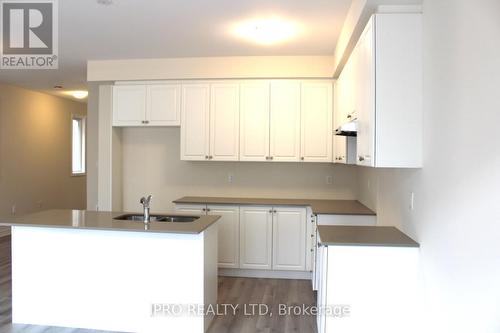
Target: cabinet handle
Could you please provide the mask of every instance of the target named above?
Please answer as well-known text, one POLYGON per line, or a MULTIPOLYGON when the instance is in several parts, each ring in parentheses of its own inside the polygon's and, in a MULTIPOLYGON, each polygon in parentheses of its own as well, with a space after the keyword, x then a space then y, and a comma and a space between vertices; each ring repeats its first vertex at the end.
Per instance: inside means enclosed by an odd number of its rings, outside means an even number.
POLYGON ((143 124, 147 124, 150 122, 147 120, 145 120, 144 119, 143 124))
POLYGON ((304 159, 304 157, 299 158, 303 161, 304 159))
POLYGON ((213 159, 213 156, 209 155, 211 156, 208 156, 209 159, 213 159))
POLYGON ((269 210, 269 213, 272 214, 273 212, 273 210, 269 210))
POLYGON ((207 207, 206 211, 209 212, 212 210, 208 208, 207 207))
POLYGON ((266 156, 265 159, 268 160, 269 160, 269 156, 266 156))
POLYGON ((362 156, 359 156, 358 159, 360 162, 365 160, 366 159, 362 156))
POLYGON ((352 115, 350 114, 346 116, 348 117, 346 118, 351 119, 352 117, 352 115))
POLYGON ((269 160, 273 160, 273 157, 272 156, 268 157, 271 159, 269 160))
POLYGON ((210 157, 207 155, 205 155, 205 159, 208 159, 210 157))
POLYGON ((309 235, 312 237, 310 238, 314 238, 314 234, 309 235))
POLYGON ((202 208, 202 211, 205 212, 206 210, 206 208, 202 208))
POLYGON ((275 210, 273 210, 273 213, 277 213, 277 211, 275 210))

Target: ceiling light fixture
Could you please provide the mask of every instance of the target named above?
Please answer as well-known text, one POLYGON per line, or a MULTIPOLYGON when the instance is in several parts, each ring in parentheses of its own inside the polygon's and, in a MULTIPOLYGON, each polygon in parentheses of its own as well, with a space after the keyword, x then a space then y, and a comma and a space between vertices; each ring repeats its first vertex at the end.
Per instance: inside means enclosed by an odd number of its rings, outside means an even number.
POLYGON ((76 91, 72 91, 66 92, 70 95, 77 99, 83 99, 87 97, 88 95, 88 91, 78 90, 76 91))
POLYGON ((97 2, 98 4, 108 6, 113 4, 113 0, 97 0, 97 2))
POLYGON ((252 19, 234 24, 230 29, 232 34, 238 37, 263 45, 274 45, 291 39, 299 34, 300 30, 299 25, 294 22, 277 17, 272 17, 268 18, 252 19))

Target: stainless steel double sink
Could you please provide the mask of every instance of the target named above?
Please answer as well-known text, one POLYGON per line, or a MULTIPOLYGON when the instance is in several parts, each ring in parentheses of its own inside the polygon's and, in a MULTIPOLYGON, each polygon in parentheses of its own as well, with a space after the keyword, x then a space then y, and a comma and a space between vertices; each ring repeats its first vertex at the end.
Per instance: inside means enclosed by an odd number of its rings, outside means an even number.
MULTIPOLYGON (((200 218, 198 216, 183 216, 161 215, 150 215, 150 221, 153 222, 192 222, 200 218)), ((113 218, 116 220, 134 221, 143 222, 143 215, 135 214, 126 214, 118 216, 113 218)))

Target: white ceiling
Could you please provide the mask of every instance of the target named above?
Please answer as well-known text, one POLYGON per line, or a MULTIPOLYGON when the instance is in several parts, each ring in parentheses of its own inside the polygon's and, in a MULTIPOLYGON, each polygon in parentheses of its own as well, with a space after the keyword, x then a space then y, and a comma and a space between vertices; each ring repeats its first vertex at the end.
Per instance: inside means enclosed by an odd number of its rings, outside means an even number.
POLYGON ((86 89, 86 60, 182 57, 285 55, 333 55, 336 42, 351 2, 350 0, 191 0, 112 0, 112 5, 103 5, 94 0, 60 0, 59 5, 59 70, 0 70, 0 82, 56 93, 52 89, 53 85, 61 84, 67 89, 86 89), (228 33, 228 27, 233 23, 247 18, 277 16, 295 21, 305 27, 305 32, 295 39, 280 45, 270 46, 255 45, 243 40, 239 40, 228 33))

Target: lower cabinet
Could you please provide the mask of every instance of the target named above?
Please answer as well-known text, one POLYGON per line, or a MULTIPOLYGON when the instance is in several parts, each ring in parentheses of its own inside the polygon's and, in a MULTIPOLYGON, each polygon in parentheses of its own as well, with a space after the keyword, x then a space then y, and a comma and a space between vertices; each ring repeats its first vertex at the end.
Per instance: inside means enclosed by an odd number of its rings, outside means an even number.
POLYGON ((221 216, 218 222, 218 267, 223 268, 239 268, 239 207, 232 205, 209 205, 184 204, 180 205, 176 205, 176 211, 188 214, 199 215, 216 215, 221 216))
POLYGON ((240 211, 240 268, 251 269, 272 269, 272 225, 273 211, 272 207, 258 206, 241 206, 240 211))
POLYGON ((383 333, 416 333, 425 331, 418 325, 421 318, 421 295, 419 275, 419 247, 361 246, 333 246, 318 246, 317 267, 318 282, 317 303, 318 308, 326 310, 318 312, 317 321, 318 333, 345 333, 360 332, 383 333))
POLYGON ((184 205, 176 205, 175 210, 183 213, 197 215, 206 215, 206 211, 207 207, 206 205, 186 204, 182 204, 184 205))
POLYGON ((306 262, 306 209, 302 208, 288 207, 273 207, 273 263, 272 268, 275 270, 291 270, 304 271, 306 262))
POLYGON ((312 270, 312 244, 308 244, 313 233, 312 226, 308 227, 307 211, 305 207, 271 206, 204 205, 190 204, 176 205, 176 210, 183 213, 197 215, 217 215, 221 217, 218 223, 218 268, 260 269, 267 270, 300 271, 312 270))
POLYGON ((221 216, 218 222, 218 267, 223 268, 239 268, 239 233, 240 235, 239 226, 239 206, 223 205, 213 205, 215 206, 208 205, 207 210, 209 215, 217 215, 221 216))

